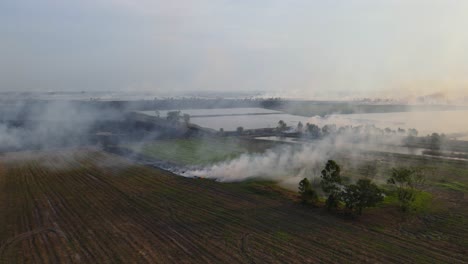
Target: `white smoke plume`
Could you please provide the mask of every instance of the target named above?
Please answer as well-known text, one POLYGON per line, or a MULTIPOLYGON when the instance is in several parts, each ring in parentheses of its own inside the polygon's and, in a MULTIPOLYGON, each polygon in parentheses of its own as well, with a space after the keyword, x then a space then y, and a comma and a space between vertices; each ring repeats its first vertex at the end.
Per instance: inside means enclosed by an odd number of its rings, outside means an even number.
POLYGON ((285 147, 268 150, 264 153, 255 155, 243 154, 239 158, 229 161, 216 164, 211 167, 185 173, 188 177, 189 175, 207 178, 213 178, 222 181, 232 182, 233 181, 239 181, 255 177, 274 179, 279 179, 284 177, 291 172, 305 167, 312 161, 324 160, 325 155, 315 148, 308 146, 299 151, 296 150, 292 147, 285 147))
POLYGON ((298 142, 297 146, 280 146, 259 154, 244 154, 236 159, 219 163, 205 168, 185 172, 183 175, 189 177, 195 176, 203 178, 214 179, 221 182, 235 182, 253 178, 273 180, 285 184, 292 183, 296 184, 301 179, 305 177, 312 178, 319 177, 320 172, 327 160, 334 159, 338 156, 345 154, 351 163, 355 162, 360 151, 371 150, 382 148, 388 144, 400 145, 403 137, 399 136, 372 137, 365 137, 356 143, 356 136, 350 133, 347 133, 342 135, 325 137, 325 138, 311 143, 307 142, 298 142))

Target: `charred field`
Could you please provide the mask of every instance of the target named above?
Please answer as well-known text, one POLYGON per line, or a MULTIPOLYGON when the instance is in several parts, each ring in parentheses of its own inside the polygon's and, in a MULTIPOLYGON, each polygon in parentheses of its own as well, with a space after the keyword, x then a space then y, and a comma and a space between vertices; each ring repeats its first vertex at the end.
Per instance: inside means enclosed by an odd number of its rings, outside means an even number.
MULTIPOLYGON (((368 210, 363 218, 350 219, 338 213, 330 214, 322 208, 312 208, 299 204, 295 193, 278 187, 270 181, 250 180, 238 183, 220 183, 212 180, 184 178, 165 171, 135 164, 124 158, 91 149, 5 153, 0 157, 0 239, 0 260, 4 263, 187 263, 277 263, 356 262, 376 262, 463 263, 467 261, 467 209, 466 190, 459 186, 467 186, 466 165, 454 163, 414 160, 408 162, 425 162, 442 169, 437 175, 448 175, 446 179, 433 178, 431 187, 435 202, 446 205, 443 209, 405 217, 391 204, 368 210)), ((396 159, 408 161, 407 157, 392 157, 396 159)))

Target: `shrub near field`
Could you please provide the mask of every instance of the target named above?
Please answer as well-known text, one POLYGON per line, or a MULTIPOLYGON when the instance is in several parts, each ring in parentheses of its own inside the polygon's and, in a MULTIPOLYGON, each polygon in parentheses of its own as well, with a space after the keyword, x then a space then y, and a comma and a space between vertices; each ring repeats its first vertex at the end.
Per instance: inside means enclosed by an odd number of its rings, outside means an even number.
POLYGON ((205 165, 235 158, 244 153, 261 152, 271 147, 276 143, 261 141, 244 139, 230 138, 190 138, 187 139, 158 140, 146 143, 143 145, 135 145, 129 146, 130 149, 149 157, 169 161, 177 164, 190 165, 205 165))
POLYGON ((179 177, 163 171, 132 164, 123 159, 91 150, 72 152, 7 154, 0 157, 0 262, 7 263, 315 263, 383 262, 392 263, 464 263, 468 261, 466 246, 467 229, 466 220, 466 207, 454 208, 450 214, 431 215, 426 218, 406 220, 385 208, 371 209, 362 220, 351 221, 337 217, 317 208, 306 208, 290 198, 294 194, 280 189, 270 182, 219 183, 214 181, 179 177))

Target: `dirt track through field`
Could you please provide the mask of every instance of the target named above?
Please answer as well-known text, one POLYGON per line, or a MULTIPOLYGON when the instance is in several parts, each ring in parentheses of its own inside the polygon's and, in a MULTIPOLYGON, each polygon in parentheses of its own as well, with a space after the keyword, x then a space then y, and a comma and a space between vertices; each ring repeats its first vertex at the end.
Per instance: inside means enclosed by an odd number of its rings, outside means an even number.
MULTIPOLYGON (((466 238, 467 226, 454 223, 450 232, 440 231, 437 236, 426 233, 402 220, 401 228, 394 227, 379 228, 361 221, 345 220, 325 212, 321 209, 306 208, 285 197, 265 194, 247 189, 238 184, 224 184, 206 180, 179 177, 166 172, 133 164, 121 158, 95 151, 82 150, 77 152, 31 153, 29 159, 4 157, 0 161, 0 260, 4 263, 247 263, 386 262, 391 263, 423 262, 467 263, 467 249, 453 241, 466 238)), ((452 224, 445 217, 429 219, 427 225, 436 225, 440 220, 452 224)), ((453 212, 463 220, 467 215, 465 211, 453 212)), ((385 224, 386 219, 378 214, 371 216, 385 224)))

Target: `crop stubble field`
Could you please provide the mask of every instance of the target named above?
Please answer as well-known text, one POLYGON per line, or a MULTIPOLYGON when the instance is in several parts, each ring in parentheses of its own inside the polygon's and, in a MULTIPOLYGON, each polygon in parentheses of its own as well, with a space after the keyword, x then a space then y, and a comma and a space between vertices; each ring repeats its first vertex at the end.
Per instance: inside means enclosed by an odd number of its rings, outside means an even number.
POLYGON ((294 194, 283 190, 268 182, 220 183, 208 180, 183 178, 164 171, 136 165, 119 157, 88 149, 53 152, 29 152, 5 154, 0 157, 0 261, 6 263, 239 263, 394 262, 467 263, 467 202, 463 191, 439 187, 443 195, 437 196, 441 203, 450 203, 454 198, 457 202, 448 209, 421 217, 403 217, 392 207, 382 207, 366 211, 363 218, 352 220, 328 213, 322 209, 305 207, 294 201, 294 194))

